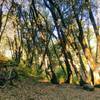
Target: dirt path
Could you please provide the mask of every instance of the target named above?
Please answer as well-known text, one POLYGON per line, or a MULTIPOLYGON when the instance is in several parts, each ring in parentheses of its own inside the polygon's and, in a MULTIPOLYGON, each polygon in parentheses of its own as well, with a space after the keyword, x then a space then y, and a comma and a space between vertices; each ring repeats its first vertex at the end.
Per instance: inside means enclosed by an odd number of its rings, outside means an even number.
POLYGON ((13 86, 9 86, 4 89, 0 89, 0 100, 100 100, 100 88, 95 88, 95 91, 87 92, 89 91, 83 90, 80 86, 70 85, 65 84, 59 85, 55 85, 48 83, 34 83, 31 79, 27 79, 22 82, 18 82, 17 81, 16 86, 12 87, 13 86))

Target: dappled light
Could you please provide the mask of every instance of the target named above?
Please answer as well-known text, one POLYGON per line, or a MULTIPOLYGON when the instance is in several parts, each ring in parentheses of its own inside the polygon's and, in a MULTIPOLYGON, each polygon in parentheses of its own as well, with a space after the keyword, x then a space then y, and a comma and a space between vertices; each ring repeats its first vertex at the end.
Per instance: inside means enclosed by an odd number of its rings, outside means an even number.
MULTIPOLYGON (((60 91, 64 87, 71 91, 77 91, 78 88, 80 88, 79 92, 84 90, 91 91, 100 93, 100 88, 99 90, 100 84, 100 17, 99 19, 100 13, 100 4, 99 0, 94 0, 96 1, 90 0, 1 0, 0 3, 0 88, 4 90, 4 91, 8 91, 11 86, 12 92, 14 87, 16 87, 16 94, 22 85, 23 85, 21 92, 25 91, 28 92, 29 90, 26 88, 32 88, 36 85, 36 89, 41 88, 40 94, 45 93, 49 91, 49 87, 53 94, 56 89, 56 93, 60 91), (24 91, 24 87, 27 86, 24 91), (48 87, 46 91, 46 86, 48 87)), ((49 100, 47 99, 40 99, 28 97, 24 98, 25 97, 20 97, 12 99, 12 97, 4 98, 3 95, 0 99, 1 100, 41 100, 49 100)), ((52 99, 55 100, 69 100, 66 95, 64 99, 52 99)), ((32 91, 37 94, 37 91, 30 89, 30 93, 30 95, 32 91)), ((97 100, 95 95, 92 97, 97 100)), ((75 99, 77 100, 81 97, 80 97, 75 99)), ((91 98, 86 100, 92 100, 91 98)), ((73 100, 72 97, 70 100, 73 100)), ((64 90, 66 93, 66 89, 64 90)), ((1 92, 0 95, 1 97, 1 92)))

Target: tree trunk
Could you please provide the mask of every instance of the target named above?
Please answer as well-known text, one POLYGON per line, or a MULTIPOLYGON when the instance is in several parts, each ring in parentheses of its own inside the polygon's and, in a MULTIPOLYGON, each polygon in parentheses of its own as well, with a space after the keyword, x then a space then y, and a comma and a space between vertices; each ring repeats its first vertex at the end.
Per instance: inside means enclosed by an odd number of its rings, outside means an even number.
MULTIPOLYGON (((97 71, 96 69, 97 69, 98 66, 97 65, 98 63, 100 63, 100 37, 99 30, 96 24, 95 19, 93 15, 92 9, 91 8, 90 1, 88 0, 87 1, 86 3, 88 8, 86 9, 88 9, 89 17, 91 21, 93 27, 97 40, 97 45, 96 58, 96 62, 97 64, 96 64, 96 68, 94 70, 93 75, 94 73, 94 84, 98 84, 99 83, 100 84, 100 77, 99 72, 100 74, 100 70, 97 71), (98 76, 99 74, 99 78, 98 76), (97 81, 98 79, 99 81, 97 81)), ((99 66, 99 68, 100 68, 100 67, 99 66)))
POLYGON ((92 84, 94 84, 94 81, 93 72, 91 72, 92 71, 95 69, 95 63, 90 50, 87 43, 86 44, 86 39, 84 38, 84 34, 81 22, 80 23, 79 17, 74 6, 73 4, 72 6, 74 13, 75 17, 79 30, 79 37, 78 38, 84 52, 84 54, 87 60, 89 65, 90 65, 90 70, 91 76, 91 80, 87 79, 90 84, 92 80, 92 84))
POLYGON ((97 37, 97 48, 96 61, 98 63, 100 63, 100 35, 98 36, 97 37))

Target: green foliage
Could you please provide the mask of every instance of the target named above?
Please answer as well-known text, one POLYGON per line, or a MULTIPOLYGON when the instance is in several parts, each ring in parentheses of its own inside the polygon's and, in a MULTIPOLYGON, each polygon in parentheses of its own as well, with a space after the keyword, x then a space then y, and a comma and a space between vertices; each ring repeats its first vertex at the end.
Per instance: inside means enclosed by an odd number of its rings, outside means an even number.
POLYGON ((55 71, 57 76, 57 78, 59 81, 59 83, 64 83, 66 79, 66 76, 61 68, 57 68, 55 71))

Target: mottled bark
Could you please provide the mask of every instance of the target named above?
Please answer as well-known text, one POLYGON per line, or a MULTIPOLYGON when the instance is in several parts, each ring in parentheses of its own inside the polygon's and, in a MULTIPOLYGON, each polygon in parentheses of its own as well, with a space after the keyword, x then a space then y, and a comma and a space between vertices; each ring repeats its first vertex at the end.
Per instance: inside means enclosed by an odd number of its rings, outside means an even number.
POLYGON ((2 3, 0 6, 0 31, 1 33, 2 21, 2 3))
MULTIPOLYGON (((91 80, 94 85, 94 79, 93 72, 92 72, 95 68, 95 63, 90 50, 87 43, 86 42, 86 41, 84 37, 84 33, 81 22, 79 18, 79 16, 77 12, 76 11, 75 6, 73 3, 72 8, 74 12, 74 15, 79 29, 79 37, 78 38, 84 52, 84 54, 90 66, 91 80)), ((91 83, 90 80, 89 82, 91 83)), ((87 80, 88 80, 88 79, 87 78, 87 80)))
POLYGON ((99 54, 100 50, 100 37, 99 30, 96 24, 96 23, 92 10, 90 3, 90 2, 91 1, 87 0, 86 3, 89 15, 89 17, 91 21, 95 34, 97 38, 97 47, 96 58, 96 62, 99 62, 100 64, 99 58, 100 60, 100 52, 99 54))
MULTIPOLYGON (((58 22, 59 16, 59 12, 55 12, 57 11, 54 9, 58 9, 56 8, 55 7, 54 2, 53 4, 52 0, 48 0, 50 4, 49 6, 45 0, 44 1, 45 5, 48 7, 51 12, 55 25, 56 29, 57 29, 57 33, 60 41, 60 45, 62 48, 62 52, 64 56, 66 68, 67 70, 67 77, 66 82, 69 83, 70 83, 70 80, 72 72, 70 66, 68 59, 68 56, 66 52, 66 38, 62 29, 58 22)), ((60 17, 61 17, 61 16, 60 15, 60 17)))

